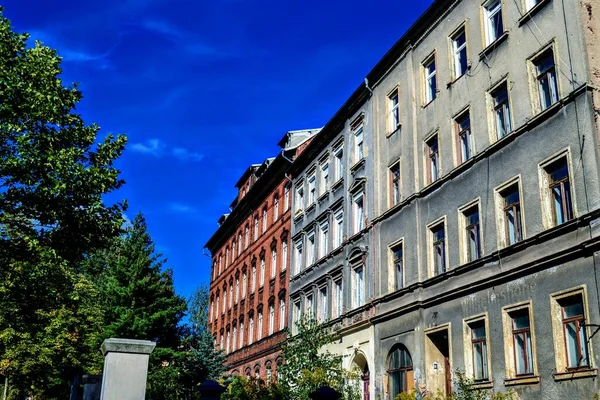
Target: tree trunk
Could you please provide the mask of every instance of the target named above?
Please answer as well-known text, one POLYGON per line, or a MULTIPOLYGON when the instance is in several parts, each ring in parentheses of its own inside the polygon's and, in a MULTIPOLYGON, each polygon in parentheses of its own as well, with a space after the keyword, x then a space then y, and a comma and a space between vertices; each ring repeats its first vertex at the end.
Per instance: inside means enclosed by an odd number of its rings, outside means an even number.
POLYGON ((8 380, 8 376, 5 376, 4 387, 2 400, 7 400, 8 386, 9 382, 8 380))

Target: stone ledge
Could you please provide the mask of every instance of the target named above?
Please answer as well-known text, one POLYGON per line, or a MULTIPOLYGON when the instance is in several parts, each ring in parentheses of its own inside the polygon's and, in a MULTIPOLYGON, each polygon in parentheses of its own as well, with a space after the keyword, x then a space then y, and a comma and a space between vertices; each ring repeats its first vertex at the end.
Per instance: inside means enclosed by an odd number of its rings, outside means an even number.
POLYGON ((584 369, 565 372, 556 373, 553 375, 555 381, 569 380, 574 379, 585 378, 596 377, 598 370, 594 368, 595 369, 584 369))
POLYGON ((108 353, 119 353, 142 354, 150 354, 154 349, 157 343, 150 341, 146 340, 126 339, 110 338, 105 340, 101 346, 102 355, 106 355, 108 353))

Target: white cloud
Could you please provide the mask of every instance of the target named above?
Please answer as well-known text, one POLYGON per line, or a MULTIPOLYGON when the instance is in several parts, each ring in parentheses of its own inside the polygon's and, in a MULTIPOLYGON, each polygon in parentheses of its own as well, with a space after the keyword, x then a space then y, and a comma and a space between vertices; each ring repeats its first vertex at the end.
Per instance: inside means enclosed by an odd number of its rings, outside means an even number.
POLYGON ((158 157, 162 155, 164 150, 165 146, 160 139, 153 138, 148 140, 144 143, 135 143, 131 145, 131 149, 136 152, 146 154, 152 155, 158 157))
POLYGON ((193 214, 197 212, 196 208, 195 208, 191 206, 176 202, 173 202, 168 204, 168 210, 171 212, 181 214, 193 214))
POLYGON ((193 152, 181 147, 175 147, 172 151, 173 156, 183 161, 201 161, 204 157, 204 155, 197 152, 193 152))

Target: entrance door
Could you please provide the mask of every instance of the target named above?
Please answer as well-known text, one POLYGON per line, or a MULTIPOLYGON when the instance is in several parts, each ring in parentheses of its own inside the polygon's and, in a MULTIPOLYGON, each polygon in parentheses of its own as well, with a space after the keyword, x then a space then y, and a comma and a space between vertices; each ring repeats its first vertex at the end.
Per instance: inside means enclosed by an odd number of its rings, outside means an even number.
POLYGON ((370 390, 370 377, 368 367, 363 373, 362 377, 363 385, 363 400, 370 400, 370 394, 369 396, 370 390))
POLYGON ((448 329, 443 329, 434 332, 428 333, 426 343, 427 381, 431 391, 434 393, 441 391, 448 396, 452 392, 452 369, 450 361, 449 340, 449 334, 448 329))

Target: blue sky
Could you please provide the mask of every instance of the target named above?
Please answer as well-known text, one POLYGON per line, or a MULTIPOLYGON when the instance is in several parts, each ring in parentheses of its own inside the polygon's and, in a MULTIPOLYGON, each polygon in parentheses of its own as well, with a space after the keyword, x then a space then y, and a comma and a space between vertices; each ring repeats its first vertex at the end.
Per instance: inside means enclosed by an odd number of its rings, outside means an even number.
POLYGON ((78 109, 88 123, 97 122, 104 133, 125 133, 129 138, 128 148, 118 164, 127 183, 112 199, 126 198, 130 205, 127 215, 131 218, 140 211, 145 214, 153 238, 173 269, 177 291, 187 297, 200 284, 209 281, 210 258, 203 254, 203 245, 215 230, 217 218, 226 211, 236 194, 233 185, 249 164, 261 162, 279 151, 276 144, 287 130, 319 127, 324 125, 362 81, 371 68, 429 5, 431 0, 361 2, 354 0, 338 1, 208 0, 5 0, 2 4, 16 31, 27 32, 63 55, 64 81, 79 82, 85 98, 78 109))

